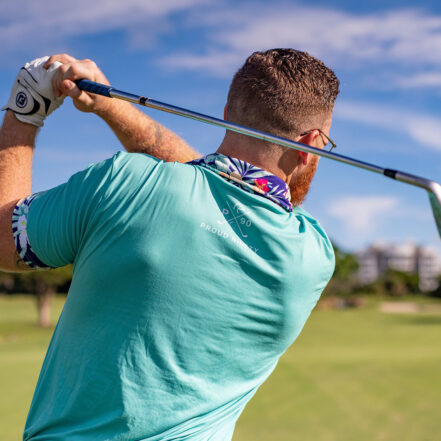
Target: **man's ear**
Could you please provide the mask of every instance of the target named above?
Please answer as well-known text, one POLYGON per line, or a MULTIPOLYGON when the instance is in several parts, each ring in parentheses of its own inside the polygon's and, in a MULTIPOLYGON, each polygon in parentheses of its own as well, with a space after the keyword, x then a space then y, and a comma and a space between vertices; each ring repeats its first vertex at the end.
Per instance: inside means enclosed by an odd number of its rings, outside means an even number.
MULTIPOLYGON (((312 130, 312 131, 305 134, 305 135, 301 136, 298 142, 304 144, 314 147, 315 147, 314 142, 319 135, 320 134, 318 130, 312 130)), ((309 153, 301 152, 303 151, 298 151, 300 160, 301 160, 303 165, 306 165, 308 161, 308 157, 309 153)))
POLYGON ((307 164, 309 153, 301 152, 303 151, 298 151, 299 158, 302 164, 303 165, 307 165, 307 164))
POLYGON ((223 117, 225 121, 226 119, 226 117, 227 105, 225 105, 224 108, 223 117))

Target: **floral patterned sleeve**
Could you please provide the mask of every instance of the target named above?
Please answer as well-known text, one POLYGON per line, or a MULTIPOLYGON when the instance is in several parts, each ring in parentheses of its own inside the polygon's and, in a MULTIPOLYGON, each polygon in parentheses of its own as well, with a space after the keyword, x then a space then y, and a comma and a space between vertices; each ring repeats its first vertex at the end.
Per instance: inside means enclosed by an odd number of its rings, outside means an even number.
POLYGON ((14 240, 17 252, 23 261, 31 268, 35 269, 52 268, 42 262, 33 251, 28 239, 27 230, 27 225, 30 205, 37 194, 34 194, 18 202, 14 209, 12 219, 12 227, 14 240))

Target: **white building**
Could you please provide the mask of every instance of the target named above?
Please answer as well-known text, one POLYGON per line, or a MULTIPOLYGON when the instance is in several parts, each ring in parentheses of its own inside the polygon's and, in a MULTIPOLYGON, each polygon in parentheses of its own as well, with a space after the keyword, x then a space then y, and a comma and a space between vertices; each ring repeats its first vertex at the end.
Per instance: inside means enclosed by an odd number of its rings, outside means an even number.
POLYGON ((376 280, 389 269, 411 273, 417 273, 419 277, 419 288, 423 291, 431 291, 438 287, 438 280, 441 273, 441 262, 436 248, 427 246, 418 246, 410 242, 403 244, 392 244, 378 243, 374 244, 365 250, 359 251, 356 255, 359 264, 359 268, 357 276, 359 281, 363 284, 370 284, 376 280))

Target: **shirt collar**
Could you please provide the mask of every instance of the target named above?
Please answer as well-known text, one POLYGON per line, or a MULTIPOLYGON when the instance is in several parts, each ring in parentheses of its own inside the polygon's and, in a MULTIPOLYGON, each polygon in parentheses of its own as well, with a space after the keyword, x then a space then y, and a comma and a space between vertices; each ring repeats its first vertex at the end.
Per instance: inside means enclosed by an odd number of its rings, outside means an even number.
POLYGON ((291 196, 289 186, 280 178, 267 171, 253 165, 247 162, 218 153, 214 153, 192 161, 187 164, 198 165, 211 170, 217 173, 224 178, 231 181, 235 185, 241 187, 247 191, 264 196, 281 206, 288 211, 292 211, 291 196))

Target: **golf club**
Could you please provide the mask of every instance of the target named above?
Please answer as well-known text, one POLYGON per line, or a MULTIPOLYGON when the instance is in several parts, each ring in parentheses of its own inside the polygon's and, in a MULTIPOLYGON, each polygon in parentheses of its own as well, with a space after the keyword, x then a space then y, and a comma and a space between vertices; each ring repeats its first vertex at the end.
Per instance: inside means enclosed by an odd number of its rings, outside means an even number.
POLYGON ((321 150, 317 148, 266 133, 220 119, 195 112, 189 110, 141 96, 136 95, 119 90, 109 86, 84 79, 76 81, 77 86, 82 90, 111 98, 117 98, 147 107, 192 119, 225 128, 225 129, 290 148, 313 154, 377 173, 382 174, 387 177, 418 187, 425 189, 427 191, 435 220, 440 237, 441 237, 441 185, 437 182, 403 172, 382 167, 335 153, 321 150))

